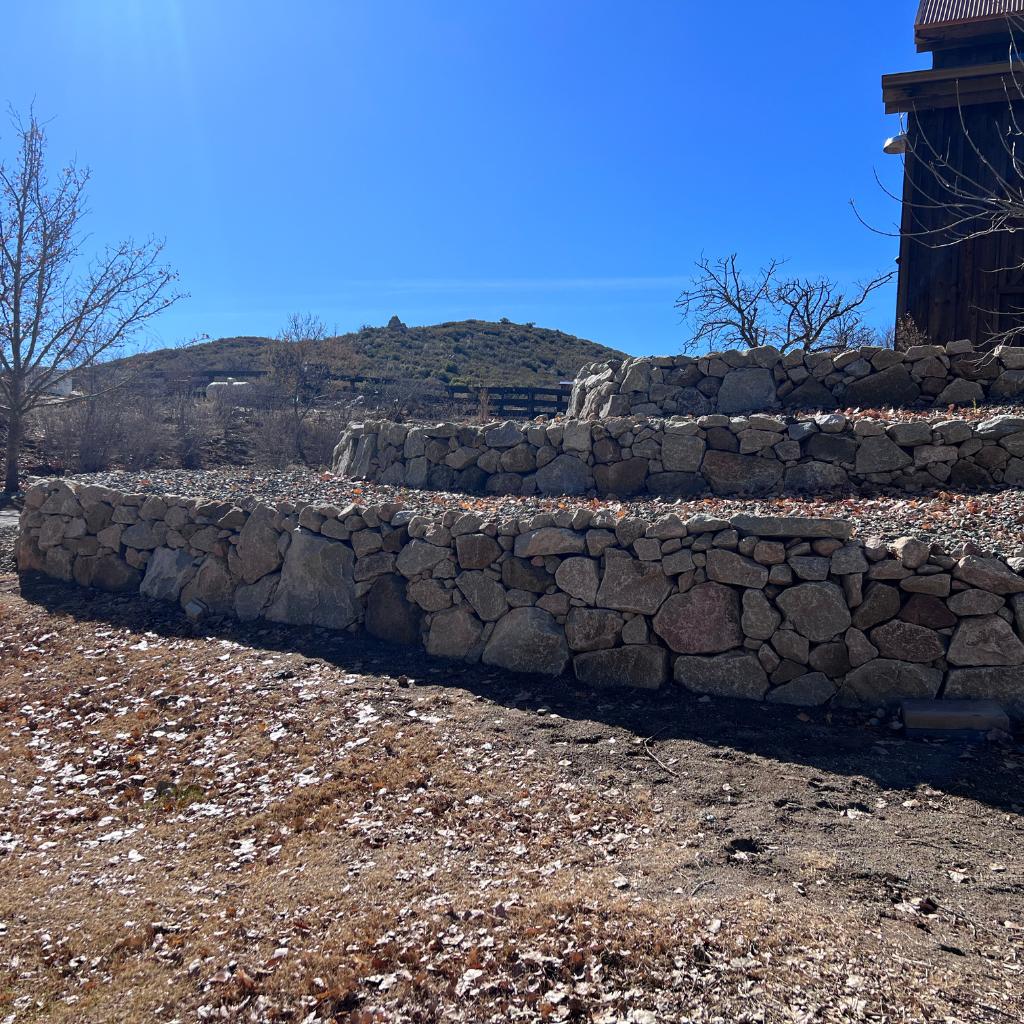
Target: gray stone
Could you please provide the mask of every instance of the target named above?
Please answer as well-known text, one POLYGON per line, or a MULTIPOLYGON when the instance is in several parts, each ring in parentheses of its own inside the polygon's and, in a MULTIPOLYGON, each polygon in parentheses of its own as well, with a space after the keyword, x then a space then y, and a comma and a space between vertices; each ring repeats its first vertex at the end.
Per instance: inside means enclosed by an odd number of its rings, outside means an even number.
POLYGON ((781 615, 772 606, 768 600, 760 590, 745 590, 742 599, 742 609, 741 626, 744 634, 751 639, 766 640, 770 639, 781 623, 781 615))
POLYGON ((433 656, 472 662, 480 661, 482 649, 481 635, 483 627, 479 620, 465 607, 457 607, 434 615, 431 621, 426 643, 427 653, 433 656))
POLYGON ((500 449, 511 448, 523 442, 523 431, 520 425, 512 421, 507 421, 484 430, 484 442, 487 447, 500 449))
POLYGON ((852 536, 853 524, 847 520, 793 516, 760 516, 743 513, 732 517, 731 523, 734 528, 758 537, 833 538, 846 541, 852 536))
POLYGON ((943 680, 943 672, 938 669, 902 661, 878 658, 857 668, 846 677, 839 696, 840 702, 845 706, 874 708, 894 705, 904 698, 918 698, 929 699, 937 696, 943 680))
POLYGON ((585 549, 585 539, 583 535, 572 530, 553 527, 544 527, 517 536, 514 545, 515 555, 520 558, 530 558, 538 556, 576 554, 582 554, 585 549))
POLYGON ((807 639, 792 629, 779 629, 771 639, 772 646, 783 659, 801 665, 805 665, 809 662, 810 644, 807 639))
POLYGON ((947 600, 947 604, 951 612, 960 617, 966 617, 990 615, 994 614, 1005 606, 1005 601, 1002 597, 983 590, 971 589, 955 594, 947 600))
POLYGON ((564 673, 569 661, 569 652, 563 630, 549 613, 538 607, 512 609, 498 622, 484 649, 483 662, 512 671, 556 676, 564 673))
POLYGON ((731 369, 726 375, 717 396, 717 403, 719 412, 726 415, 748 412, 764 411, 779 408, 780 404, 773 376, 770 370, 762 368, 731 369))
POLYGON ((396 567, 400 573, 408 578, 412 578, 432 569, 450 556, 450 549, 432 544, 424 540, 414 539, 403 547, 396 560, 396 567))
POLYGON ((163 524, 150 521, 141 521, 125 529, 121 537, 121 544, 141 550, 151 550, 161 546, 166 538, 167 527, 163 524))
POLYGON ((406 599, 406 581, 403 577, 391 574, 376 579, 368 594, 365 617, 365 629, 371 635, 387 642, 410 646, 419 645, 421 638, 422 611, 406 599))
POLYGON ((139 588, 140 593, 145 597, 155 600, 177 602, 183 587, 189 583, 196 573, 197 562, 183 550, 162 547, 155 550, 148 561, 145 575, 139 588))
POLYGON ((588 465, 573 455, 562 454, 537 471, 535 478, 538 490, 541 494, 564 495, 582 495, 594 485, 588 465))
POLYGON ((845 634, 845 639, 849 660, 852 668, 857 668, 876 658, 879 652, 868 640, 865 634, 859 629, 852 627, 845 634))
POLYGON ((872 582, 866 589, 862 603, 853 611, 852 624, 863 632, 883 622, 895 618, 900 612, 902 600, 899 591, 895 588, 884 583, 872 582))
POLYGON ((610 556, 606 557, 605 569, 597 597, 597 604, 605 608, 651 615, 658 611, 670 590, 671 586, 660 564, 643 562, 624 555, 610 556))
POLYGON ((862 438, 857 454, 855 471, 859 474, 868 474, 892 472, 912 464, 913 460, 905 451, 883 435, 862 438))
POLYGON ((278 547, 279 532, 272 526, 276 516, 276 511, 264 505, 258 505, 252 512, 239 534, 238 543, 234 546, 232 563, 235 573, 247 584, 253 584, 265 575, 277 571, 283 560, 278 547))
POLYGON ((1024 432, 1024 418, 1005 415, 1000 415, 984 421, 977 425, 975 433, 980 438, 997 440, 1016 433, 1024 432))
POLYGON ((1017 667, 990 667, 986 668, 963 668, 950 670, 944 694, 945 699, 994 699, 1005 707, 1011 718, 1024 721, 1024 673, 1017 667))
POLYGON ((695 587, 686 593, 674 595, 667 600, 653 622, 654 629, 673 651, 684 654, 709 654, 723 652, 743 645, 744 637, 741 623, 740 600, 737 592, 721 584, 710 582, 695 587))
POLYGON ((1024 664, 1024 645, 1007 622, 997 615, 964 619, 956 630, 948 652, 948 659, 951 665, 968 667, 983 666, 1018 666, 1024 664))
POLYGON ((182 589, 178 599, 183 609, 188 609, 190 605, 198 605, 205 612, 216 615, 231 615, 234 610, 234 601, 235 583, 224 560, 211 555, 206 557, 191 580, 182 589))
POLYGON ((568 612, 565 629, 568 645, 574 651, 584 652, 611 648, 617 645, 623 629, 623 618, 618 613, 601 609, 574 608, 568 612))
POLYGON ((647 491, 653 495, 665 497, 697 497, 707 492, 707 483, 704 477, 696 473, 673 472, 651 473, 647 479, 647 491))
POLYGON ((668 677, 668 653, 664 648, 648 645, 631 645, 609 650, 599 650, 578 655, 573 661, 575 675, 582 683, 598 688, 615 688, 620 687, 650 690, 660 689, 668 677))
POLYGON ((354 554, 346 545, 298 528, 292 534, 275 599, 267 611, 266 618, 273 621, 298 625, 313 625, 342 630, 359 619, 360 610, 353 581, 354 554))
POLYGON ((730 698, 738 698, 759 700, 763 699, 769 688, 768 678, 756 655, 737 653, 713 657, 694 657, 684 656, 676 659, 674 670, 675 681, 694 693, 730 698))
POLYGON ((854 438, 825 433, 817 433, 810 436, 806 442, 804 448, 805 454, 814 459, 829 463, 845 463, 852 464, 857 456, 858 444, 854 438))
POLYGON ((682 436, 667 432, 662 442, 662 455, 661 460, 666 471, 699 472, 705 451, 706 445, 703 439, 695 436, 682 436))
POLYGON ((821 706, 833 699, 837 691, 837 685, 820 671, 803 675, 768 692, 767 699, 769 703, 790 705, 800 707, 812 707, 821 706))
POLYGON ((799 384, 796 388, 783 398, 782 403, 786 409, 815 409, 830 410, 838 408, 838 404, 832 392, 815 378, 810 378, 799 384))
POLYGON ((933 630, 950 628, 957 624, 958 619, 943 601, 936 596, 924 594, 914 594, 903 608, 899 615, 899 619, 905 622, 926 627, 933 630))
POLYGON ((815 494, 849 490, 850 485, 849 476, 843 468, 817 460, 786 469, 784 478, 783 487, 786 492, 815 494))
MULTIPOLYGON (((143 577, 139 570, 130 566, 123 560, 115 555, 101 555, 93 556, 81 555, 74 561, 73 576, 76 583, 80 586, 116 593, 137 593, 143 577)), ((61 549, 52 549, 49 554, 69 557, 69 553, 61 549)), ((65 566, 61 564, 58 578, 68 578, 65 574, 65 566)), ((51 564, 48 556, 47 572, 51 564)))
POLYGON ((709 579, 717 582, 758 589, 764 588, 768 581, 768 569, 753 560, 724 549, 715 548, 707 552, 706 570, 709 579))
POLYGON ((456 585, 472 606, 481 620, 485 622, 497 621, 509 610, 504 588, 501 584, 479 571, 461 572, 456 578, 456 585))
POLYGON ((499 559, 502 552, 500 547, 494 539, 483 534, 473 533, 457 536, 455 542, 458 562, 462 569, 469 570, 486 568, 499 559))
POLYGON ((835 551, 831 556, 830 572, 836 576, 852 575, 867 572, 869 568, 861 544, 848 544, 835 551))
POLYGON ((558 586, 562 591, 591 605, 595 603, 599 584, 597 563, 593 559, 580 557, 566 559, 562 562, 555 573, 555 579, 558 586))
POLYGON ((829 558, 817 556, 793 556, 788 559, 788 564, 798 579, 810 581, 825 581, 829 575, 830 565, 829 558))
POLYGON ((896 365, 851 383, 847 388, 843 397, 847 407, 873 408, 896 407, 913 405, 920 397, 920 388, 913 380, 908 370, 902 365, 896 365))
POLYGON ((262 577, 258 582, 250 585, 242 584, 237 587, 234 594, 234 614, 240 621, 247 622, 254 621, 262 617, 267 607, 272 600, 280 577, 280 573, 273 573, 262 577))
POLYGON ((649 463, 646 458, 632 458, 594 467, 594 475, 596 490, 603 495, 613 494, 620 497, 627 497, 639 493, 644 489, 648 473, 649 463))
POLYGON ((1005 596, 1024 592, 1024 578, 1015 572, 1005 563, 998 559, 988 558, 972 555, 968 555, 960 560, 954 570, 954 577, 975 587, 996 594, 1005 596))
POLYGON ((816 646, 810 653, 808 661, 813 669, 833 679, 845 676, 853 668, 849 655, 847 644, 843 641, 838 640, 829 643, 816 646))
POLYGON ((825 642, 833 639, 851 625, 851 616, 841 589, 833 583, 812 582, 802 584, 783 591, 776 600, 778 606, 799 633, 812 642, 825 642))
POLYGON ((940 634, 929 628, 900 620, 894 620, 877 627, 870 634, 871 643, 877 648, 881 657, 910 662, 927 664, 942 658, 945 653, 945 645, 940 634))
POLYGON ((728 495, 765 495, 780 489, 783 477, 783 467, 777 460, 718 451, 708 451, 704 458, 701 473, 715 494, 728 495))

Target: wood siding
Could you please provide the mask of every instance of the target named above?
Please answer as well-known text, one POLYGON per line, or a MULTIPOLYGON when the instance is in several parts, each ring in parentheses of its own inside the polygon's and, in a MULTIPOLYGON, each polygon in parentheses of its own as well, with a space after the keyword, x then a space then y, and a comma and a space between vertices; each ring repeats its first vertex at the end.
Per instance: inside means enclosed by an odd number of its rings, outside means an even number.
POLYGON ((1005 102, 964 108, 921 111, 908 117, 912 146, 923 158, 908 156, 903 216, 897 315, 908 316, 937 344, 967 337, 980 344, 996 333, 1024 322, 1024 235, 1005 233, 957 242, 954 232, 942 237, 919 238, 922 233, 942 232, 951 222, 948 200, 923 159, 929 143, 940 151, 949 153, 951 163, 976 181, 991 182, 993 178, 964 136, 961 115, 977 147, 1000 173, 1015 181, 1003 140, 1010 121, 1009 105, 1005 102), (939 247, 941 240, 955 243, 939 247))

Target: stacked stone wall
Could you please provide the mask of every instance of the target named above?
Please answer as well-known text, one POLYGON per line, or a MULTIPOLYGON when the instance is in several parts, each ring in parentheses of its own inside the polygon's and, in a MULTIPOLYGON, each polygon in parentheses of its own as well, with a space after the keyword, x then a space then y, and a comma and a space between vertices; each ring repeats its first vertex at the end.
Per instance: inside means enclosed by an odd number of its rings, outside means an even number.
POLYGON ((630 417, 538 423, 503 422, 482 426, 448 423, 422 427, 376 420, 349 428, 335 451, 335 471, 346 477, 418 489, 517 495, 654 495, 666 497, 844 493, 857 489, 886 487, 914 493, 945 488, 974 489, 1024 485, 1024 417, 1001 415, 977 422, 945 416, 899 422, 826 413, 798 420, 761 413, 731 417, 714 413, 694 419, 630 417))
POLYGON ((551 676, 569 672, 587 686, 654 689, 675 684, 690 691, 797 705, 880 706, 905 697, 996 698, 1024 717, 1024 562, 993 557, 968 544, 949 552, 910 537, 891 546, 852 537, 852 526, 842 520, 743 516, 727 520, 669 515, 654 522, 588 507, 499 522, 462 509, 427 516, 394 504, 375 507, 270 507, 246 501, 198 501, 167 495, 124 494, 101 487, 47 481, 29 490, 18 546, 19 569, 78 585, 179 604, 190 617, 221 616, 351 631, 361 628, 389 642, 422 647, 431 655, 551 676))
POLYGON ((651 416, 733 414, 806 408, 824 410, 930 405, 941 407, 1013 400, 1024 394, 1024 348, 1000 347, 989 353, 976 352, 969 341, 956 341, 945 346, 923 345, 902 352, 868 347, 838 354, 795 351, 784 355, 772 347, 727 352, 698 357, 646 357, 586 365, 579 372, 569 401, 569 417, 586 419, 633 415, 651 416))

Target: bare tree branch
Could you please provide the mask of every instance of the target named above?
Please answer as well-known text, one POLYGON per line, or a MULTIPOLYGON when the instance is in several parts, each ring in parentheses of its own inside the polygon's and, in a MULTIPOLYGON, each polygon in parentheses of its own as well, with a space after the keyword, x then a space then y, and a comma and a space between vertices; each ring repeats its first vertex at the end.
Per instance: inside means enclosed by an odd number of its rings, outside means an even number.
POLYGON ((27 120, 11 115, 18 146, 14 164, 0 163, 0 412, 7 414, 8 432, 4 486, 7 491, 17 490, 20 452, 26 415, 45 403, 77 373, 115 355, 144 324, 184 296, 173 289, 176 274, 161 263, 163 244, 152 239, 139 244, 129 240, 103 250, 83 264, 81 223, 86 212, 84 192, 90 174, 72 164, 62 168, 52 183, 46 169, 46 130, 31 110, 27 120))

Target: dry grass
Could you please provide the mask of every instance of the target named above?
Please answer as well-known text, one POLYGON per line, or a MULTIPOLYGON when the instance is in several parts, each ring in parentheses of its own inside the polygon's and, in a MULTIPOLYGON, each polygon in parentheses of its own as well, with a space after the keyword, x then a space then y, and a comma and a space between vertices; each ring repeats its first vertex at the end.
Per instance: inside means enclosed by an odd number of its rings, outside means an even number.
MULTIPOLYGON (((201 1020, 394 1022, 489 1021, 697 1022, 1020 1021, 1024 906, 1018 815, 993 801, 923 784, 899 793, 858 772, 833 773, 786 752, 810 728, 793 717, 776 725, 777 755, 743 749, 738 723, 734 745, 680 735, 658 748, 673 777, 644 755, 640 735, 606 716, 537 714, 537 694, 494 700, 463 686, 412 685, 398 672, 381 674, 358 644, 330 660, 273 649, 279 634, 257 630, 234 638, 191 636, 183 623, 159 612, 149 632, 128 607, 110 599, 49 609, 0 592, 0 1021, 88 1022, 201 1020), (969 881, 949 881, 958 865, 969 881)), ((1018 754, 984 750, 966 771, 1002 769, 1011 792, 1023 773, 1018 754)))

